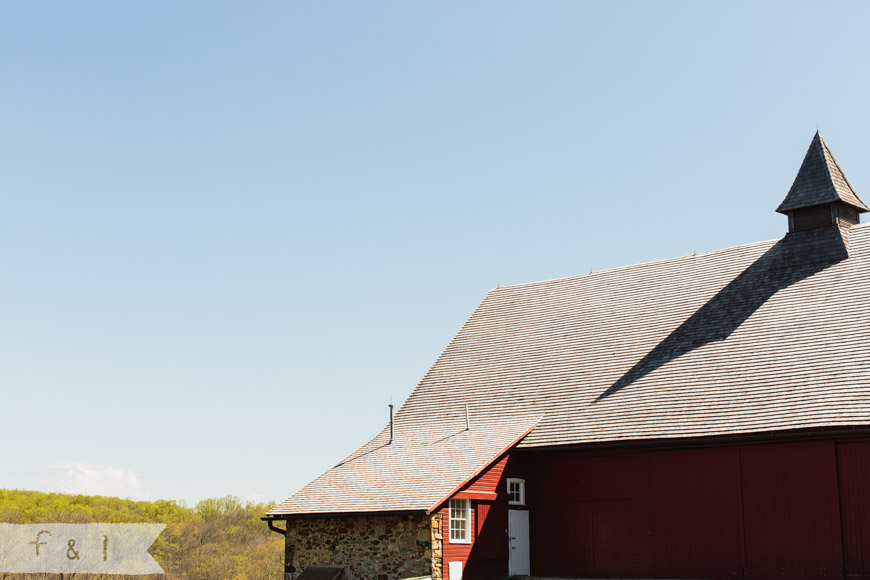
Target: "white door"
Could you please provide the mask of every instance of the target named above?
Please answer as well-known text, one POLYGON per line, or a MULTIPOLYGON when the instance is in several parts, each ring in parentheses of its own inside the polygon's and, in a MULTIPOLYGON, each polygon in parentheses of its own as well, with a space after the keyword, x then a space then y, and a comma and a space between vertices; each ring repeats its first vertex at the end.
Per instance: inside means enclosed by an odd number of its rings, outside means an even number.
POLYGON ((529 512, 524 510, 509 510, 508 532, 509 534, 509 575, 514 576, 530 575, 529 527, 529 512))
POLYGON ((452 561, 448 563, 448 572, 449 580, 462 580, 462 561, 452 561))

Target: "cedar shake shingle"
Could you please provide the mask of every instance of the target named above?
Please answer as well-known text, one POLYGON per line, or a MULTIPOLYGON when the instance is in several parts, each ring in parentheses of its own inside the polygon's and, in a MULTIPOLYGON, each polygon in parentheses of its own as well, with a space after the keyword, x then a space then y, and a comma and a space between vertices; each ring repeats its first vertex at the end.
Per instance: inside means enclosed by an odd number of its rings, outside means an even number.
POLYGON ((389 443, 389 426, 368 443, 295 494, 269 511, 267 516, 414 511, 431 511, 469 479, 511 447, 533 427, 537 418, 507 417, 494 422, 483 422, 472 416, 470 429, 466 429, 464 407, 417 422, 396 421, 394 441, 389 443))
POLYGON ((854 192, 820 134, 817 132, 807 152, 793 184, 785 198, 776 211, 784 214, 793 210, 841 201, 859 209, 859 211, 870 211, 854 192))

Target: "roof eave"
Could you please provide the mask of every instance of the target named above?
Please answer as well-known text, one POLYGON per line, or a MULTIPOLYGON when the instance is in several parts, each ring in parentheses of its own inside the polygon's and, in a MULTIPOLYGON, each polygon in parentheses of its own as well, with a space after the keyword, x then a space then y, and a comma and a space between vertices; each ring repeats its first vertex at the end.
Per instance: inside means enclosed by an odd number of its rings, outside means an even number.
POLYGON ((796 210, 813 208, 836 203, 841 203, 854 208, 860 213, 868 212, 870 209, 862 202, 858 204, 838 198, 828 201, 822 202, 811 205, 797 205, 782 203, 775 211, 784 215, 796 210))
POLYGON ((379 511, 375 510, 346 512, 323 512, 301 513, 291 513, 273 514, 268 512, 260 519, 264 521, 271 520, 308 519, 348 517, 397 516, 415 514, 428 514, 429 512, 424 508, 416 508, 418 509, 390 510, 379 511))

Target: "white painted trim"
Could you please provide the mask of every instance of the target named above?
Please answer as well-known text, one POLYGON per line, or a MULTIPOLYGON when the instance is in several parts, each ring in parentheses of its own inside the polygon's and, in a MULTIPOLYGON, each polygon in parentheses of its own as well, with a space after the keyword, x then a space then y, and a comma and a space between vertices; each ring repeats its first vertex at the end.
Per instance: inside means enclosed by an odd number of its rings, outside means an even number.
POLYGON ((526 497, 525 480, 520 478, 507 478, 506 481, 507 492, 509 497, 508 504, 511 505, 526 505, 526 497), (511 483, 518 483, 520 487, 520 501, 514 501, 510 499, 511 495, 511 483))
POLYGON ((472 526, 471 503, 470 499, 460 499, 454 498, 449 500, 448 509, 448 516, 447 537, 448 543, 455 544, 472 544, 472 526), (464 502, 465 506, 465 539, 455 539, 452 537, 453 521, 464 521, 460 518, 454 518, 453 513, 453 509, 454 502, 464 502))

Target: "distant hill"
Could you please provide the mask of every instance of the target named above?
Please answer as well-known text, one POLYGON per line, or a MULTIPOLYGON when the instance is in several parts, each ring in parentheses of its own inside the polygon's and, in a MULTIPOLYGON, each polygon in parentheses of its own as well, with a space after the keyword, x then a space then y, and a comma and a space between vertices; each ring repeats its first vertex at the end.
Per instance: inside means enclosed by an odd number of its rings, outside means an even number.
MULTIPOLYGON (((109 497, 62 494, 0 489, 0 523, 163 523, 167 526, 149 550, 167 574, 160 578, 176 580, 273 580, 283 575, 283 536, 269 531, 260 518, 273 504, 243 503, 234 496, 203 500, 191 508, 172 501, 160 500, 153 502, 128 500, 109 497)), ((0 574, 0 578, 21 580, 33 578, 58 580, 59 575, 0 574)), ((77 574, 75 580, 109 578, 104 576, 77 574)))

